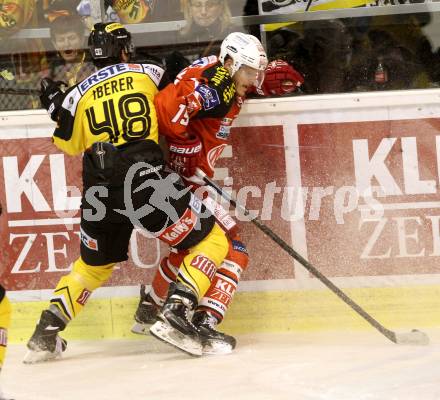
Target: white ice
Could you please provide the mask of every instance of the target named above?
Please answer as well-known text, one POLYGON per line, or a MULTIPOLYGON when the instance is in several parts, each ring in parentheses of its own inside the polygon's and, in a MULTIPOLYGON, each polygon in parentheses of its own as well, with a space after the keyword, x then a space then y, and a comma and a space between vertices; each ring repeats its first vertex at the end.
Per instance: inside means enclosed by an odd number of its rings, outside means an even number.
POLYGON ((4 392, 17 400, 139 400, 180 399, 229 400, 241 399, 258 400, 262 399, 317 400, 440 400, 440 332, 425 331, 430 335, 431 344, 427 346, 411 346, 395 345, 373 330, 371 332, 355 333, 350 332, 309 334, 295 332, 279 334, 261 334, 238 336, 239 346, 232 355, 192 358, 150 337, 139 340, 105 340, 94 342, 70 342, 63 360, 37 365, 22 365, 21 360, 25 352, 25 345, 10 345, 1 380, 4 392))

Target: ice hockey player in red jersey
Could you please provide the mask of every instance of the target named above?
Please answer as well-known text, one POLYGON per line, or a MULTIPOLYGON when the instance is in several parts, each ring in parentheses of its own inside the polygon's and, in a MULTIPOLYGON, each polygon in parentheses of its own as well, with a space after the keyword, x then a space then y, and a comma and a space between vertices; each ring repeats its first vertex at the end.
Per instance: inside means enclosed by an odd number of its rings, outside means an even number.
MULTIPOLYGON (((261 86, 267 64, 267 57, 264 49, 258 39, 251 35, 235 32, 228 35, 222 43, 220 55, 207 57, 198 60, 178 74, 177 78, 157 95, 155 99, 160 134, 165 137, 169 152, 169 166, 185 178, 187 183, 194 186, 203 185, 203 181, 195 174, 198 168, 212 178, 216 162, 229 142, 231 125, 238 115, 247 92, 255 86, 261 86)), ((232 336, 217 331, 216 327, 223 319, 235 292, 241 275, 248 265, 248 256, 245 245, 240 239, 236 223, 223 207, 210 197, 205 197, 204 204, 216 215, 217 221, 228 234, 229 242, 229 252, 217 271, 210 287, 195 311, 192 321, 197 328, 203 345, 203 354, 220 354, 229 353, 234 349, 236 342, 232 336)), ((175 281, 178 267, 186 253, 171 248, 170 254, 162 260, 153 280, 151 290, 146 294, 145 286, 141 286, 141 298, 135 314, 135 323, 132 329, 134 333, 148 334, 148 329, 155 320, 159 309, 165 302, 169 284, 175 281)), ((158 336, 157 327, 157 322, 149 329, 153 335, 158 336)), ((192 282, 186 282, 190 287, 192 282)))

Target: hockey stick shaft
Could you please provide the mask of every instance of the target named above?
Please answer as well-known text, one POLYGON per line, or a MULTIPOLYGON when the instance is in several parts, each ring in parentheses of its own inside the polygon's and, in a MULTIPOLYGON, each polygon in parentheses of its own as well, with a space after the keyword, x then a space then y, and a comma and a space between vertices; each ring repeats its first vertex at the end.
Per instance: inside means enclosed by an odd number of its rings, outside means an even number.
POLYGON ((7 95, 40 95, 40 90, 34 89, 24 89, 4 88, 0 88, 0 94, 7 95))
POLYGON ((310 263, 297 252, 280 237, 264 224, 260 221, 258 217, 252 216, 250 212, 242 205, 237 203, 232 197, 208 177, 202 171, 198 170, 197 173, 204 181, 208 185, 214 189, 217 193, 232 204, 232 206, 241 211, 246 216, 252 217, 250 221, 259 229, 276 243, 292 257, 301 264, 313 275, 319 280, 351 308, 356 312, 375 328, 392 342, 397 343, 396 333, 386 328, 369 314, 359 305, 349 297, 338 287, 310 263))

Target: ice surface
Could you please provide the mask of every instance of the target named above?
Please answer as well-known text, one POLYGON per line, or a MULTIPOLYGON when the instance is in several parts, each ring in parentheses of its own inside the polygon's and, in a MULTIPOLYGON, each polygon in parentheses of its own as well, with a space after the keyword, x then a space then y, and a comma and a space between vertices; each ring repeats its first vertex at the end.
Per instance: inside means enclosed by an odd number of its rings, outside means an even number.
POLYGON ((440 400, 440 332, 428 331, 431 341, 431 345, 418 347, 393 344, 376 332, 371 331, 363 333, 350 332, 311 334, 293 332, 281 334, 261 334, 238 336, 239 346, 232 355, 192 358, 150 337, 139 340, 104 340, 96 342, 71 342, 63 360, 37 365, 23 365, 21 361, 25 351, 25 345, 10 345, 2 376, 3 391, 18 400, 120 400, 196 399, 215 400, 220 399, 279 400, 440 400))

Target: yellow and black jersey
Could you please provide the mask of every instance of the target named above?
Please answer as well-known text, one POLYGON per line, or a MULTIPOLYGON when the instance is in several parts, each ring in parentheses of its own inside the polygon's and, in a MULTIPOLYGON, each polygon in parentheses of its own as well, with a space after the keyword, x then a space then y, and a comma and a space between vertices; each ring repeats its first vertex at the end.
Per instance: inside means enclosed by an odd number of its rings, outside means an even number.
POLYGON ((2 301, 5 295, 5 290, 1 284, 0 285, 0 302, 2 301))
POLYGON ((58 124, 53 135, 54 144, 64 152, 70 155, 76 155, 82 153, 96 142, 109 142, 117 146, 134 140, 147 139, 158 143, 158 127, 156 113, 154 106, 154 98, 161 86, 164 75, 164 68, 154 64, 135 64, 121 63, 102 68, 83 81, 69 89, 66 93, 58 117, 58 124))

